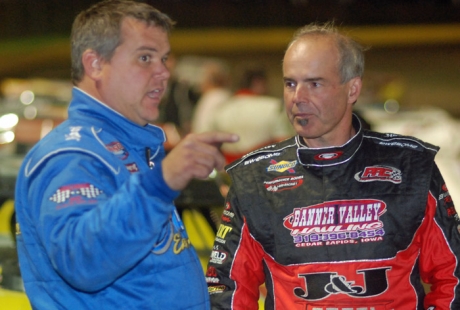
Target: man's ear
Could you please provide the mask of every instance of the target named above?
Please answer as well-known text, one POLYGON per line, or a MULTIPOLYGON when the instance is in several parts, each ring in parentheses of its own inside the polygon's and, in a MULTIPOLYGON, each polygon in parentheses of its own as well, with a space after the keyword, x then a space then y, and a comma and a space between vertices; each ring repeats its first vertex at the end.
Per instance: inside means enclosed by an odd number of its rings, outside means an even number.
POLYGON ((83 53, 82 58, 82 63, 85 71, 85 75, 89 77, 94 80, 98 80, 100 77, 102 67, 101 64, 101 57, 93 50, 87 50, 83 53))
POLYGON ((348 96, 348 102, 351 103, 355 103, 357 100, 360 94, 362 86, 362 80, 360 77, 356 77, 347 82, 349 83, 348 96))

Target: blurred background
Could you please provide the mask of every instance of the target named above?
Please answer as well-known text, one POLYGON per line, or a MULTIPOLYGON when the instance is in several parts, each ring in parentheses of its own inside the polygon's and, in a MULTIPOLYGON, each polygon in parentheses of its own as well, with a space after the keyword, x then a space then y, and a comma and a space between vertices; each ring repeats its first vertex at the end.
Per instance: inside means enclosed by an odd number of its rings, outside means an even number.
MULTIPOLYGON (((188 132, 195 104, 203 93, 202 86, 206 64, 212 61, 223 65, 229 76, 228 88, 233 91, 237 90, 242 73, 249 68, 263 69, 267 75, 267 94, 282 99, 282 78, 281 63, 286 46, 295 30, 307 23, 333 21, 345 32, 367 47, 363 92, 355 107, 374 130, 412 135, 442 147, 437 160, 455 202, 460 206, 460 122, 460 0, 145 0, 165 13, 178 23, 171 36, 173 81, 186 86, 188 106, 181 120, 175 122, 169 135, 171 144, 188 132)), ((70 82, 70 45, 69 38, 72 21, 78 12, 99 1, 91 0, 0 0, 0 206, 0 234, 11 234, 9 222, 13 209, 15 175, 25 152, 39 139, 66 118, 66 110, 72 86, 70 82)), ((3 283, 18 291, 21 282, 14 277, 5 282, 5 266, 3 283)), ((7 251, 0 251, 0 287, 2 271, 7 251)), ((164 113, 161 122, 169 131, 168 122, 164 113)), ((0 239, 0 246, 12 240, 0 239)), ((208 245, 203 245, 206 253, 208 245)))
MULTIPOLYGON (((456 117, 460 117, 460 0, 454 0, 147 0, 146 2, 165 12, 178 23, 171 37, 172 49, 178 59, 190 56, 217 57, 229 62, 234 76, 247 65, 261 65, 269 72, 270 93, 277 96, 282 95, 281 70, 281 61, 285 47, 295 29, 305 24, 316 21, 322 22, 332 20, 345 31, 370 48, 366 54, 366 73, 365 80, 368 92, 362 99, 366 104, 384 101, 389 98, 397 99, 402 108, 418 108, 422 106, 432 106, 444 109, 456 117)), ((0 79, 15 78, 40 78, 69 80, 69 36, 72 20, 79 11, 98 1, 92 0, 73 0, 69 1, 53 0, 0 0, 0 79)))
MULTIPOLYGON (((450 168, 445 174, 451 187, 457 186, 460 169, 456 163, 460 150, 459 128, 460 110, 460 0, 143 0, 171 16, 178 23, 171 37, 173 55, 170 67, 173 72, 172 85, 179 84, 186 87, 187 93, 181 94, 180 105, 188 104, 162 111, 162 123, 173 123, 170 142, 174 142, 191 129, 191 119, 196 103, 201 95, 206 63, 210 60, 222 63, 229 76, 227 87, 233 91, 237 90, 243 72, 249 68, 263 69, 267 76, 267 95, 282 98, 282 79, 281 62, 285 48, 295 30, 307 23, 333 21, 345 32, 367 47, 365 73, 362 94, 355 107, 375 130, 396 132, 417 136, 441 147, 440 157, 453 159, 440 165, 450 168)), ((69 36, 72 22, 77 13, 98 1, 94 0, 0 0, 0 155, 4 157, 0 166, 0 196, 11 195, 11 184, 4 175, 13 174, 21 157, 7 161, 5 155, 24 153, 35 142, 66 117, 66 106, 70 98, 70 47, 69 36)), ((176 87, 176 92, 185 87, 176 87)))

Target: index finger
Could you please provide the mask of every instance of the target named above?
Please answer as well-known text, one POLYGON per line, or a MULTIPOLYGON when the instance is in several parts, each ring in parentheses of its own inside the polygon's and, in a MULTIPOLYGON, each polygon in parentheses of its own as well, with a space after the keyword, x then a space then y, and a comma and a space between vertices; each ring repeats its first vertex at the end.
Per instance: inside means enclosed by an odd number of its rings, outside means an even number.
POLYGON ((239 140, 239 136, 235 134, 231 133, 223 132, 206 132, 197 135, 197 140, 204 143, 216 145, 219 145, 223 143, 233 143, 238 141, 239 140))

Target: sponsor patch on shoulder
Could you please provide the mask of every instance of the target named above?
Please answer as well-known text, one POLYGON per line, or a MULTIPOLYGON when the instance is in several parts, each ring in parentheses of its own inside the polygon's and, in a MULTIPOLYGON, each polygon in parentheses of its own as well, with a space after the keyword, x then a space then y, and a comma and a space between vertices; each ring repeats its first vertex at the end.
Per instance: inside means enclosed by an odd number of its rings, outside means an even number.
POLYGON ((359 182, 363 182, 384 181, 391 182, 395 184, 400 184, 402 181, 402 174, 400 170, 396 168, 388 166, 381 166, 377 165, 375 166, 371 166, 365 167, 365 169, 355 174, 355 179, 359 182))
POLYGON ((405 140, 389 140, 387 141, 379 141, 378 144, 381 145, 393 147, 407 148, 415 150, 419 150, 423 148, 418 144, 411 141, 405 140))
POLYGON ((80 141, 81 137, 80 132, 82 128, 81 126, 72 126, 68 129, 70 129, 70 133, 69 134, 65 134, 65 140, 73 140, 80 141))
POLYGON ((264 154, 257 156, 253 158, 248 159, 244 161, 244 165, 246 165, 258 162, 265 159, 269 159, 270 158, 279 156, 281 153, 279 152, 275 152, 277 153, 272 153, 264 154))
POLYGON ((86 204, 90 203, 94 203, 96 197, 104 192, 93 185, 89 183, 82 183, 80 184, 75 184, 63 186, 57 189, 57 191, 48 199, 58 204, 58 208, 62 208, 73 205, 86 204))

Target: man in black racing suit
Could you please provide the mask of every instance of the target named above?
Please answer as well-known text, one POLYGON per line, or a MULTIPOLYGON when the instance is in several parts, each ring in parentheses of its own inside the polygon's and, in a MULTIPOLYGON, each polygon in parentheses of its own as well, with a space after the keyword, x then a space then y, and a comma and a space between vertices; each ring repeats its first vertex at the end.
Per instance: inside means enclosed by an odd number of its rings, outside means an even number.
POLYGON ((364 64, 361 46, 339 33, 331 24, 306 26, 298 31, 289 45, 283 61, 284 97, 287 114, 298 135, 283 142, 260 149, 229 165, 227 169, 232 181, 206 275, 213 309, 258 309, 259 285, 266 284, 265 309, 351 310, 460 309, 460 298, 458 257, 460 252, 459 219, 445 183, 434 161, 438 148, 411 137, 377 133, 362 129, 359 119, 352 114, 352 107, 359 95, 364 64), (427 295, 421 281, 432 285, 427 295))

